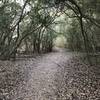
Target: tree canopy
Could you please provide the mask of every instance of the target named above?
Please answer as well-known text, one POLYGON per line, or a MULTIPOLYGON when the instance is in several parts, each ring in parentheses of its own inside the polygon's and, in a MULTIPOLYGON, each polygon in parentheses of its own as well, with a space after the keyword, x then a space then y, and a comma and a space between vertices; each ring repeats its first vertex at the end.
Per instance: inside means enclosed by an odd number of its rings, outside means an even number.
POLYGON ((99 9, 100 4, 99 0, 87 0, 89 1, 83 0, 20 0, 1 0, 0 3, 0 59, 9 59, 12 57, 16 58, 15 57, 18 52, 18 50, 24 46, 25 46, 25 53, 27 53, 32 52, 32 53, 36 52, 40 53, 41 52, 47 52, 52 51, 53 44, 53 40, 57 37, 57 35, 61 33, 62 34, 67 38, 68 46, 71 49, 80 50, 88 52, 96 52, 96 48, 98 47, 100 41, 99 36, 100 20, 99 15, 100 7, 99 9), (62 32, 57 32, 56 28, 55 27, 60 24, 63 27, 59 27, 62 32), (69 29, 68 27, 69 24, 69 29))

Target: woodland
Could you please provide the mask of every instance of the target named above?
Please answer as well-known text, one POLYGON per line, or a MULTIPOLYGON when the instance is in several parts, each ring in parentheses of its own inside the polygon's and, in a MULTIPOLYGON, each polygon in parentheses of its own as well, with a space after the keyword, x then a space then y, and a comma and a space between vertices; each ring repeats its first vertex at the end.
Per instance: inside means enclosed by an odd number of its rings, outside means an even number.
POLYGON ((100 0, 0 0, 0 100, 100 100, 100 0))
POLYGON ((73 51, 80 51, 90 53, 96 53, 100 51, 100 19, 99 15, 100 9, 100 1, 98 0, 87 0, 89 1, 81 0, 31 0, 25 0, 27 1, 21 0, 1 0, 0 3, 0 59, 3 60, 8 60, 13 57, 14 58, 16 58, 16 54, 20 53, 35 53, 35 52, 39 53, 43 52, 44 53, 52 51, 53 43, 54 40, 57 36, 62 35, 67 38, 66 47, 73 51), (24 48, 24 50, 21 49, 24 48))

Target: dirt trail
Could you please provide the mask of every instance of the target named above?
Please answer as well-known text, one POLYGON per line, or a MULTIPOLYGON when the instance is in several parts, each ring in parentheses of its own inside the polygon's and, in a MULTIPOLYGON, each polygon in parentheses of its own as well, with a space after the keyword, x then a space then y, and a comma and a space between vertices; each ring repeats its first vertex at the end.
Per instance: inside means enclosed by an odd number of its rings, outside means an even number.
POLYGON ((67 52, 66 53, 64 49, 58 49, 57 47, 56 52, 45 54, 44 54, 35 58, 22 58, 18 60, 18 58, 15 62, 9 61, 0 61, 0 100, 100 100, 100 66, 97 67, 93 66, 88 66, 90 65, 84 63, 80 60, 79 60, 78 56, 76 56, 75 52, 73 53, 67 52))
POLYGON ((30 76, 27 78, 29 78, 27 84, 21 89, 20 87, 20 90, 18 94, 20 99, 22 98, 24 100, 56 100, 56 94, 55 96, 56 86, 54 85, 55 83, 54 84, 55 80, 55 76, 58 70, 58 66, 59 68, 58 64, 61 65, 59 64, 64 63, 64 61, 66 62, 70 57, 70 55, 65 56, 65 52, 60 51, 60 52, 46 54, 41 58, 42 57, 38 58, 37 59, 35 62, 35 66, 33 65, 29 66, 31 67, 30 76), (23 89, 24 87, 24 91, 23 93, 23 89))

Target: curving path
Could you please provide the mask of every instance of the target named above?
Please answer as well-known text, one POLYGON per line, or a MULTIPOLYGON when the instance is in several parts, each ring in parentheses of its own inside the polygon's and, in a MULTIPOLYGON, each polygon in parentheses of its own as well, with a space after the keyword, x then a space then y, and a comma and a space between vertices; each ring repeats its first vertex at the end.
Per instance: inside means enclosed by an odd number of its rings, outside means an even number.
POLYGON ((84 63, 77 57, 75 53, 65 52, 65 50, 63 49, 56 48, 55 52, 44 54, 35 58, 21 58, 21 59, 14 62, 8 61, 3 61, 5 62, 0 61, 0 100, 100 100, 100 66, 94 67, 96 66, 88 66, 90 65, 84 63))
POLYGON ((58 69, 60 65, 61 64, 65 62, 71 57, 70 54, 67 54, 67 57, 66 54, 63 50, 59 50, 61 51, 57 52, 46 54, 42 57, 36 59, 35 64, 31 64, 30 66, 27 66, 31 68, 29 75, 30 74, 28 77, 28 81, 26 83, 23 87, 19 88, 19 93, 17 95, 16 99, 20 99, 27 100, 56 100, 56 94, 55 94, 57 89, 55 88, 57 88, 55 84, 55 80, 56 74, 58 71, 58 69))

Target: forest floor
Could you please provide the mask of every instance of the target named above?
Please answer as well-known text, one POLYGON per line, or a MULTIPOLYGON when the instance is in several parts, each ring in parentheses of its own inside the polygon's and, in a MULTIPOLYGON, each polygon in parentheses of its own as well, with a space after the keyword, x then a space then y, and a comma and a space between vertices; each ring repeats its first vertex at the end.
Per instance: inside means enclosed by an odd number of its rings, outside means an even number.
POLYGON ((54 52, 31 58, 20 58, 15 61, 0 61, 0 100, 100 100, 100 66, 91 66, 83 62, 80 58, 76 53, 66 52, 63 50, 59 50, 59 52, 54 52))

